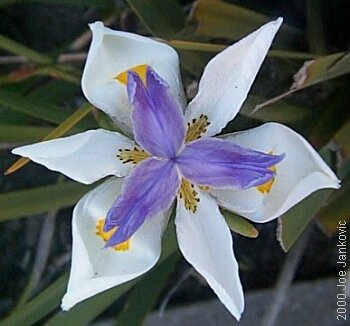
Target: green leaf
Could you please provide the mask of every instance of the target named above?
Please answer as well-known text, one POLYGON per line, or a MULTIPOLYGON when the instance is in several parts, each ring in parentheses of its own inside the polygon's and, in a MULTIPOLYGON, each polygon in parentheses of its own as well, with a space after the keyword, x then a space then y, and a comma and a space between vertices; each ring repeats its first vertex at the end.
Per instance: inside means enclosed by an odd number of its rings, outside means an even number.
POLYGON ((8 91, 0 90, 0 105, 6 108, 23 113, 33 117, 41 119, 45 121, 54 123, 58 124, 64 120, 71 114, 71 110, 51 103, 43 102, 36 100, 32 100, 24 96, 22 96, 17 93, 10 92, 8 91))
MULTIPOLYGON (((11 92, 3 90, 0 90, 0 105, 8 109, 23 113, 29 116, 33 117, 49 122, 57 124, 61 123, 72 115, 72 110, 69 109, 50 102, 33 99, 11 92)), ((91 118, 84 121, 80 122, 79 126, 86 129, 96 125, 91 118)))
POLYGON ((52 128, 46 127, 40 127, 29 125, 22 125, 0 124, 0 142, 7 142, 14 143, 18 142, 23 143, 29 143, 37 141, 44 137, 50 132, 52 128))
POLYGON ((59 4, 69 6, 93 6, 105 8, 113 8, 113 1, 111 0, 0 0, 0 7, 2 7, 17 3, 25 2, 26 3, 34 2, 48 4, 52 4, 54 5, 59 4))
POLYGON ((267 122, 273 121, 277 122, 286 123, 294 123, 299 121, 305 118, 310 113, 311 109, 305 107, 293 105, 288 103, 284 101, 280 101, 271 105, 267 108, 263 108, 257 111, 254 110, 259 103, 264 103, 265 99, 261 97, 250 95, 247 99, 239 113, 245 116, 267 122))
POLYGON ((57 103, 61 103, 74 98, 80 90, 81 88, 71 83, 67 82, 63 80, 51 80, 41 86, 35 89, 27 96, 33 100, 37 100, 42 102, 57 103))
MULTIPOLYGON (((29 1, 41 3, 50 4, 60 4, 68 6, 93 6, 112 9, 114 6, 113 0, 29 0, 29 1)), ((28 1, 26 0, 25 0, 23 1, 28 1)))
POLYGON ((115 325, 122 325, 135 326, 142 325, 149 312, 156 303, 168 279, 173 272, 180 256, 176 253, 169 257, 161 264, 148 273, 139 281, 130 294, 125 304, 124 308, 118 317, 115 325))
MULTIPOLYGON (((196 2, 192 11, 192 18, 198 23, 196 33, 199 36, 203 36, 213 38, 226 38, 232 40, 240 39, 265 23, 272 20, 272 18, 263 15, 236 5, 216 0, 200 0, 196 2)), ((300 31, 284 23, 280 32, 282 36, 278 40, 279 42, 290 43, 291 39, 302 35, 300 31)))
POLYGON ((350 54, 340 53, 329 55, 317 58, 309 65, 307 67, 305 75, 302 77, 306 77, 299 87, 300 88, 304 88, 318 83, 327 81, 334 78, 350 73, 350 54))
POLYGON ((179 3, 175 0, 127 0, 127 2, 147 28, 154 36, 163 37, 170 37, 180 31, 185 25, 185 16, 179 3))
POLYGON ((334 235, 340 231, 336 228, 340 226, 339 221, 346 222, 346 223, 350 222, 350 199, 350 172, 343 180, 341 188, 335 192, 329 197, 328 204, 324 207, 317 213, 318 223, 324 232, 325 231, 329 235, 334 235))
MULTIPOLYGON (((327 145, 330 141, 334 141, 340 146, 346 145, 350 140, 346 137, 348 132, 347 129, 347 122, 350 117, 350 112, 346 108, 349 106, 350 96, 348 85, 340 85, 337 87, 337 91, 330 95, 327 100, 318 107, 311 110, 313 113, 310 118, 305 120, 304 132, 311 143, 317 148, 321 148, 327 145), (339 137, 336 141, 335 137, 339 137), (340 97, 339 94, 343 94, 340 97)), ((346 159, 346 150, 341 152, 346 159)), ((264 111, 269 111, 267 107, 264 111)))
POLYGON ((80 72, 74 69, 68 69, 65 67, 61 65, 49 65, 51 66, 38 67, 33 74, 33 76, 37 75, 42 76, 48 76, 57 79, 59 79, 67 81, 77 85, 80 85, 80 72))
POLYGON ((13 311, 7 318, 0 322, 0 326, 22 326, 24 325, 29 326, 34 324, 40 320, 45 316, 54 310, 59 304, 63 295, 65 292, 67 284, 68 274, 65 274, 62 276, 34 298, 28 303, 22 306, 21 309, 13 311))
MULTIPOLYGON (((164 40, 164 42, 173 47, 179 50, 195 51, 200 52, 208 52, 217 53, 222 51, 229 46, 221 44, 216 44, 201 42, 194 41, 176 40, 164 40)), ((312 59, 316 57, 316 55, 309 53, 291 51, 277 50, 270 50, 268 53, 269 58, 270 57, 288 59, 294 59, 301 60, 312 59)))
POLYGON ((2 125, 23 125, 28 124, 35 123, 34 118, 29 117, 28 115, 22 114, 22 113, 9 110, 0 108, 0 120, 2 125))
POLYGON ((338 53, 320 57, 313 60, 308 61, 307 60, 294 77, 295 82, 288 91, 272 98, 256 106, 255 111, 257 111, 278 101, 300 90, 302 90, 314 85, 319 84, 350 73, 350 53, 338 53))
POLYGON ((340 146, 340 149, 343 159, 348 159, 350 155, 350 119, 347 120, 347 121, 342 127, 335 135, 333 139, 333 140, 336 144, 340 146))
POLYGON ((244 218, 241 217, 229 211, 222 209, 221 210, 221 211, 230 229, 234 232, 247 237, 254 238, 258 237, 259 234, 256 228, 244 218))
POLYGON ((53 60, 48 56, 46 56, 38 52, 12 40, 2 35, 0 35, 0 48, 14 54, 25 56, 25 57, 34 62, 40 64, 51 64, 53 60))
POLYGON ((70 206, 76 203, 86 192, 94 187, 93 185, 84 185, 73 182, 68 182, 61 184, 44 186, 40 187, 17 191, 9 192, 4 194, 0 194, 0 221, 4 221, 43 213, 52 210, 70 206))
POLYGON ((329 197, 333 190, 324 189, 318 191, 314 193, 304 200, 296 205, 280 218, 277 236, 281 246, 285 251, 289 251, 290 249, 301 234, 314 217, 319 210, 325 203, 328 197, 329 197))
POLYGON ((70 310, 66 312, 60 311, 45 323, 45 326, 58 326, 67 325, 82 326, 90 324, 90 322, 103 312, 106 309, 116 300, 129 290, 132 286, 136 284, 137 280, 133 280, 96 295, 90 298, 75 306, 70 310))

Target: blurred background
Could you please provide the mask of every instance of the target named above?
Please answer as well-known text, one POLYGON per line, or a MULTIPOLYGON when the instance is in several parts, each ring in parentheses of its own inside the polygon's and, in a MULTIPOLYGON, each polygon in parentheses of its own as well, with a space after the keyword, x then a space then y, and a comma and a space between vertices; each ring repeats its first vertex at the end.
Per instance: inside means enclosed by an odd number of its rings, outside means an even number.
POLYGON ((278 34, 253 86, 252 90, 238 117, 222 133, 254 127, 268 121, 282 122, 296 130, 309 140, 342 180, 342 189, 336 192, 329 190, 317 192, 276 221, 263 225, 245 224, 240 217, 226 214, 234 233, 235 250, 240 266, 242 283, 248 298, 248 305, 241 325, 280 325, 282 317, 286 325, 342 325, 336 318, 336 277, 339 271, 338 256, 338 222, 350 220, 350 85, 349 81, 350 63, 350 2, 346 0, 279 1, 275 0, 233 0, 229 1, 209 0, 190 1, 164 0, 0 0, 0 172, 0 319, 0 325, 84 325, 107 319, 119 325, 141 325, 153 310, 153 315, 147 319, 147 325, 201 325, 200 315, 210 324, 222 325, 235 323, 223 308, 216 306, 215 297, 206 284, 178 254, 171 229, 165 243, 168 256, 157 268, 136 283, 126 285, 97 296, 64 314, 59 309, 60 300, 65 290, 70 263, 72 206, 92 187, 78 184, 44 168, 11 155, 11 149, 20 145, 59 137, 98 127, 114 130, 113 124, 102 112, 88 104, 80 89, 80 79, 91 37, 87 24, 101 19, 109 27, 160 39, 177 49, 180 55, 184 86, 189 100, 195 95, 201 73, 208 60, 228 45, 251 32, 264 23, 280 16, 284 17, 284 25, 278 34), (306 305, 292 306, 289 300, 296 301, 313 292, 306 305), (292 312, 290 316, 283 313, 288 305, 292 312), (156 312, 164 312, 162 318, 156 312))

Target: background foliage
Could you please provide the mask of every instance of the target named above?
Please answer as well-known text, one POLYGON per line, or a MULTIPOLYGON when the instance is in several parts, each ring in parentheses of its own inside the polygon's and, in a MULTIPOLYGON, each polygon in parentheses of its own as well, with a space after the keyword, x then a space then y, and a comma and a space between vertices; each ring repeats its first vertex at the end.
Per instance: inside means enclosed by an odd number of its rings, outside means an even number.
MULTIPOLYGON (((119 308, 121 312, 117 319, 121 325, 139 325, 154 306, 175 266, 178 256, 172 226, 166 232, 162 259, 159 265, 144 277, 98 295, 86 301, 67 313, 60 312, 58 307, 66 286, 70 247, 70 207, 90 188, 65 179, 25 160, 18 160, 9 154, 10 149, 19 145, 62 136, 98 127, 115 129, 106 116, 86 102, 80 91, 80 77, 91 36, 86 24, 101 19, 111 27, 160 38, 177 49, 180 55, 187 96, 192 97, 202 70, 208 60, 225 47, 253 30, 265 22, 279 16, 285 17, 285 22, 267 58, 238 119, 228 125, 224 133, 256 126, 267 121, 277 121, 288 125, 304 135, 318 150, 343 181, 341 191, 333 192, 328 190, 317 192, 279 219, 277 237, 283 250, 289 250, 307 226, 314 222, 328 235, 335 235, 339 219, 349 219, 350 151, 350 101, 349 6, 347 0, 329 1, 324 0, 304 1, 237 1, 202 0, 196 1, 158 0, 129 0, 123 1, 101 0, 0 0, 0 168, 9 174, 0 178, 0 243, 1 247, 0 258, 2 276, 0 314, 6 317, 0 325, 31 325, 39 322, 48 325, 85 325, 92 321, 134 285, 128 297, 113 310, 114 316, 119 308), (301 77, 295 74, 304 66, 301 77)), ((266 261, 274 261, 276 265, 269 268, 276 273, 282 256, 271 242, 276 226, 255 227, 242 218, 223 212, 234 233, 255 238, 262 229, 261 243, 272 250, 267 258, 256 257, 265 266, 249 264, 249 254, 254 255, 255 242, 237 237, 238 248, 243 278, 248 287, 265 286, 272 282, 261 277, 260 283, 249 282, 247 275, 255 275, 254 267, 266 268, 266 261)), ((324 236, 317 232, 317 251, 329 244, 324 236)), ((324 260, 332 258, 323 250, 324 260)), ((328 270, 332 271, 332 262, 328 262, 328 270)))

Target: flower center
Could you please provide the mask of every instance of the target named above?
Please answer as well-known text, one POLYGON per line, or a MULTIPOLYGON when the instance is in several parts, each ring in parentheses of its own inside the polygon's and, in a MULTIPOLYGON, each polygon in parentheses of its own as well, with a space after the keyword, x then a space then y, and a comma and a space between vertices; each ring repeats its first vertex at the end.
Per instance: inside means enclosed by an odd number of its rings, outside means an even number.
POLYGON ((184 202, 185 208, 193 213, 197 211, 199 200, 197 191, 194 190, 194 185, 185 179, 182 179, 182 182, 179 191, 179 196, 184 202))
MULTIPOLYGON (((100 218, 102 219, 99 219, 96 225, 96 235, 100 237, 101 237, 104 242, 107 242, 116 231, 117 229, 117 227, 116 227, 112 229, 107 232, 104 232, 103 230, 105 222, 105 218, 100 218)), ((130 241, 131 243, 130 237, 129 239, 113 247, 114 250, 119 251, 128 251, 130 248, 130 241)))
POLYGON ((124 163, 122 164, 130 163, 135 164, 139 163, 144 160, 150 157, 150 155, 143 150, 135 146, 133 149, 119 149, 119 154, 116 156, 124 163))
POLYGON ((201 114, 199 118, 197 119, 192 119, 192 121, 187 123, 188 127, 185 140, 186 143, 199 139, 206 131, 207 130, 206 128, 211 124, 208 120, 208 116, 201 114))

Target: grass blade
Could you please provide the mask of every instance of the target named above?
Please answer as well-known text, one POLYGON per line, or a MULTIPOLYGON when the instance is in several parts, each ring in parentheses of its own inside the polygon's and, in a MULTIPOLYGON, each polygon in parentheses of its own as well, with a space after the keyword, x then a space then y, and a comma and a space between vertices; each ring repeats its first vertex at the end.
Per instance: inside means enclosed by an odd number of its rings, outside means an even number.
POLYGON ((28 303, 24 305, 21 309, 12 314, 1 322, 0 321, 0 326, 22 326, 24 325, 29 326, 34 324, 56 308, 59 304, 64 293, 66 288, 68 278, 68 274, 65 274, 62 276, 28 303))
POLYGON ((15 54, 24 56, 30 60, 38 64, 40 64, 47 65, 52 63, 53 59, 48 56, 42 54, 21 44, 10 39, 5 36, 0 34, 0 48, 7 51, 15 54))
POLYGON ((65 183, 45 186, 0 194, 0 222, 9 220, 43 213, 52 210, 70 206, 76 203, 86 192, 94 187, 93 185, 84 185, 73 182, 67 182, 65 183))

